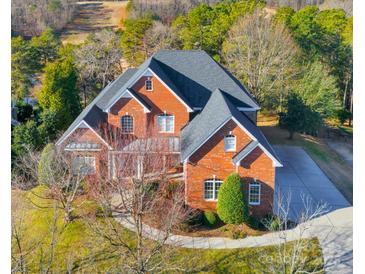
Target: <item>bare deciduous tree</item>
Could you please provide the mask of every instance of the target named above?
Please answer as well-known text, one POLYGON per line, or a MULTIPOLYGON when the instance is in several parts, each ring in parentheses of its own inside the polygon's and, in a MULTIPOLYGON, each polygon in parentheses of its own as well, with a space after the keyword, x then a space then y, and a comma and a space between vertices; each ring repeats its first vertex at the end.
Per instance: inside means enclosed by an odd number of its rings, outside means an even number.
POLYGON ((157 0, 153 1, 143 0, 135 0, 131 3, 133 3, 133 9, 129 16, 134 17, 140 17, 146 14, 151 13, 156 16, 165 24, 170 24, 178 15, 185 14, 192 8, 197 5, 204 3, 211 5, 223 1, 221 0, 157 0))
POLYGON ((283 25, 274 22, 272 18, 265 16, 264 11, 258 10, 253 14, 240 18, 230 30, 227 39, 223 45, 223 57, 228 67, 236 76, 247 84, 252 93, 260 103, 268 105, 281 101, 288 82, 291 79, 298 73, 295 64, 298 51, 296 46, 289 33, 283 25))
MULTIPOLYGON (((43 239, 33 239, 29 233, 29 225, 26 221, 27 216, 31 207, 22 196, 21 190, 15 190, 14 191, 19 193, 12 195, 12 203, 11 220, 12 224, 11 228, 12 252, 12 273, 31 273, 36 271, 40 273, 52 273, 58 267, 55 263, 55 254, 60 235, 62 234, 64 227, 59 225, 59 213, 56 207, 53 207, 53 214, 48 225, 49 239, 47 241, 48 235, 44 235, 43 239)), ((17 185, 20 185, 20 181, 17 185)))
POLYGON ((172 260, 178 245, 173 246, 170 238, 172 230, 178 226, 191 212, 184 205, 184 184, 173 180, 171 170, 177 168, 178 160, 178 154, 172 154, 171 139, 160 137, 149 136, 141 139, 125 138, 114 138, 113 147, 117 147, 119 151, 112 153, 113 163, 110 172, 102 173, 91 182, 92 187, 94 195, 104 209, 105 215, 110 214, 110 205, 112 210, 112 214, 123 226, 108 218, 104 218, 104 224, 100 225, 93 220, 90 221, 90 226, 99 237, 107 240, 113 253, 119 255, 119 264, 115 266, 114 271, 126 273, 144 273, 181 272, 184 264, 178 260, 172 260), (123 227, 128 227, 133 232, 133 240, 128 237, 129 231, 123 227), (157 228, 152 230, 150 226, 157 228))
POLYGON ((45 28, 50 27, 60 31, 72 18, 76 9, 76 0, 13 0, 11 7, 11 28, 14 33, 26 36, 30 36, 39 35, 45 28))
POLYGON ((316 267, 318 258, 309 253, 310 250, 318 249, 317 243, 309 240, 312 237, 310 232, 314 227, 313 220, 318 217, 328 212, 328 206, 324 203, 316 203, 308 196, 301 194, 301 200, 302 210, 295 214, 292 207, 291 192, 286 195, 278 195, 277 207, 275 216, 263 222, 268 230, 273 232, 273 241, 278 243, 273 245, 274 252, 270 251, 265 251, 258 254, 258 262, 260 262, 260 270, 264 273, 323 273, 323 269, 316 267))
POLYGON ((152 26, 146 33, 148 34, 144 36, 144 44, 147 51, 147 56, 151 56, 154 53, 161 49, 178 49, 176 33, 174 33, 170 27, 161 23, 162 22, 155 21, 152 26))
MULTIPOLYGON (((32 191, 30 192, 39 198, 46 200, 52 200, 56 201, 55 205, 52 204, 51 207, 55 206, 58 209, 62 209, 65 213, 64 218, 66 222, 70 222, 73 218, 73 205, 75 200, 82 192, 82 187, 81 183, 85 176, 81 166, 79 168, 75 167, 72 157, 63 150, 53 149, 51 151, 42 154, 42 166, 39 165, 40 158, 36 152, 30 150, 23 156, 19 159, 16 165, 18 170, 17 175, 14 175, 13 185, 21 189, 27 189, 40 183, 47 186, 47 190, 41 194, 32 191), (39 182, 40 172, 42 173, 42 182, 39 182)), ((47 205, 32 203, 39 207, 49 208, 49 206, 47 205)))
POLYGON ((101 85, 98 89, 104 88, 107 84, 115 79, 117 75, 122 74, 122 68, 121 63, 122 53, 119 45, 120 41, 119 36, 111 30, 104 30, 90 35, 83 45, 75 51, 76 59, 76 65, 79 71, 80 84, 84 94, 84 103, 86 107, 88 97, 96 87, 96 83, 101 85))

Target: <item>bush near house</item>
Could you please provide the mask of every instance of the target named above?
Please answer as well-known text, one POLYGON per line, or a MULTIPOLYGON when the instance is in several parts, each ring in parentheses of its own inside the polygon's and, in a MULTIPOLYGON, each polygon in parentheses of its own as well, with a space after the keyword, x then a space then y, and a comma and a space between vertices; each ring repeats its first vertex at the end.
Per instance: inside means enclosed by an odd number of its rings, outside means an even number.
POLYGON ((205 211, 203 215, 203 221, 206 226, 210 227, 214 227, 219 221, 219 219, 216 213, 212 211, 205 211))
POLYGON ((229 224, 240 224, 248 221, 248 209, 244 199, 244 196, 240 177, 237 173, 233 173, 225 179, 223 183, 218 192, 218 196, 217 211, 219 217, 224 223, 229 224))

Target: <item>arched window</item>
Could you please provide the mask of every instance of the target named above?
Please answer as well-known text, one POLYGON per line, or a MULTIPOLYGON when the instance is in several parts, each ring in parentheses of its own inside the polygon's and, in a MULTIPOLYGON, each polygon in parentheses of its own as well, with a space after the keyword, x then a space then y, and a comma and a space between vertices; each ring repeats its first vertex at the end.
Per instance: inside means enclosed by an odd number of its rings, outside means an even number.
POLYGON ((129 115, 123 115, 121 119, 121 127, 122 133, 133 133, 133 117, 129 115))
POLYGON ((218 198, 218 191, 223 182, 224 181, 220 180, 214 178, 212 179, 206 180, 204 183, 204 199, 207 200, 217 200, 218 198))
POLYGON ((148 91, 152 91, 153 89, 153 85, 152 81, 150 77, 148 77, 145 82, 145 89, 148 91))
POLYGON ((225 136, 224 143, 224 147, 226 152, 232 151, 236 151, 236 138, 233 134, 232 136, 232 132, 230 132, 229 135, 225 136))

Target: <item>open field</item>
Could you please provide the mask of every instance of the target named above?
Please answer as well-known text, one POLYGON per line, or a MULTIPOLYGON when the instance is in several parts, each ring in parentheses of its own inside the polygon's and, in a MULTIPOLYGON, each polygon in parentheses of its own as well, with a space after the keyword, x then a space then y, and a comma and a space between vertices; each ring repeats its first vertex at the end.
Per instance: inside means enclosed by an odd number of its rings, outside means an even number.
POLYGON ((326 139, 296 133, 293 140, 289 140, 287 131, 279 128, 277 125, 277 118, 273 115, 268 115, 264 116, 260 115, 258 118, 258 124, 271 144, 281 144, 299 146, 303 147, 311 157, 324 172, 348 201, 352 204, 353 200, 353 169, 347 162, 326 143, 326 139))
MULTIPOLYGON (((116 247, 110 246, 105 240, 94 234, 92 227, 95 225, 80 216, 95 214, 97 208, 95 203, 81 198, 75 206, 79 217, 67 225, 63 221, 62 211, 53 208, 51 200, 43 200, 34 195, 41 195, 45 188, 39 186, 29 191, 12 190, 12 214, 18 217, 12 220, 18 220, 21 216, 23 221, 22 232, 23 237, 22 247, 27 263, 27 267, 30 273, 38 273, 41 258, 48 263, 51 253, 53 256, 52 269, 60 270, 55 272, 65 273, 68 266, 73 272, 92 273, 105 272, 114 273, 113 268, 119 263, 123 263, 124 258, 119 258, 115 252, 116 247), (57 232, 55 236, 56 241, 52 254, 51 245, 52 233, 51 228, 56 216, 57 232), (42 206, 43 208, 38 207, 33 204, 42 206)), ((276 254, 276 247, 268 247, 233 249, 216 250, 210 249, 197 249, 179 248, 171 259, 171 263, 184 259, 184 267, 195 273, 258 273, 260 263, 257 259, 259 254, 272 254, 276 254)), ((310 243, 311 248, 304 252, 312 259, 306 266, 309 272, 315 268, 323 269, 323 260, 320 246, 317 239, 312 239, 310 243)), ((134 241, 133 233, 128 230, 124 229, 123 237, 132 245, 134 241)), ((15 257, 19 254, 14 241, 11 254, 15 257)), ((95 222, 103 225, 102 218, 97 218, 95 222)), ((119 230, 123 228, 117 224, 119 230)))
POLYGON ((78 44, 82 43, 90 33, 106 28, 110 28, 115 29, 122 28, 122 20, 126 18, 126 9, 127 1, 123 1, 113 2, 88 1, 86 2, 78 2, 78 11, 74 18, 74 20, 68 24, 66 26, 62 31, 61 38, 63 43, 66 44, 67 43, 78 44))

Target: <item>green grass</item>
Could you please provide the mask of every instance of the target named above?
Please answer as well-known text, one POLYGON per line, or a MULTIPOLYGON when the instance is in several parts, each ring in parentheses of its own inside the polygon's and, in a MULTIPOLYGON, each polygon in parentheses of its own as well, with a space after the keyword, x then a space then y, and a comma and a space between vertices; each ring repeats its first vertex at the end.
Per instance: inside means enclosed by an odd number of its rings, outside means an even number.
MULTIPOLYGON (((30 252, 27 255, 29 273, 40 273, 39 260, 49 258, 51 236, 50 225, 54 218, 55 213, 60 215, 57 221, 57 228, 60 232, 55 250, 55 259, 52 266, 55 272, 65 273, 67 265, 71 263, 79 267, 79 270, 85 273, 106 272, 110 267, 120 263, 120 259, 105 251, 111 249, 107 242, 94 234, 89 222, 82 218, 78 218, 66 226, 61 211, 52 209, 52 201, 38 198, 32 193, 41 194, 47 190, 43 187, 39 187, 27 192, 13 189, 12 198, 13 202, 20 203, 26 208, 24 218, 24 234, 23 249, 30 252), (83 264, 84 259, 90 256, 91 252, 96 255, 97 261, 83 264), (38 205, 50 208, 40 208, 33 205, 30 201, 38 205)), ((259 248, 227 249, 228 250, 196 249, 179 248, 169 259, 171 263, 184 261, 184 266, 188 269, 194 269, 193 273, 260 273, 256 270, 259 262, 258 258, 262 253, 276 254, 274 247, 261 247, 259 248)), ((323 262, 320 246, 316 239, 309 240, 310 246, 306 251, 312 259, 307 265, 307 270, 322 268, 323 262)), ((96 210, 94 202, 83 202, 81 207, 77 209, 77 214, 90 214, 96 210)), ((123 235, 128 242, 134 244, 134 234, 127 230, 123 229, 123 235)), ((12 255, 17 255, 17 250, 13 240, 12 255)), ((105 220, 101 218, 94 220, 100 225, 104 224, 105 220)))
POLYGON ((338 126, 339 129, 351 136, 353 136, 353 127, 345 126, 338 126))

